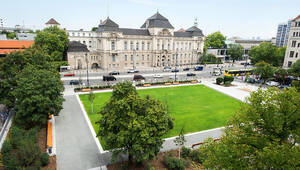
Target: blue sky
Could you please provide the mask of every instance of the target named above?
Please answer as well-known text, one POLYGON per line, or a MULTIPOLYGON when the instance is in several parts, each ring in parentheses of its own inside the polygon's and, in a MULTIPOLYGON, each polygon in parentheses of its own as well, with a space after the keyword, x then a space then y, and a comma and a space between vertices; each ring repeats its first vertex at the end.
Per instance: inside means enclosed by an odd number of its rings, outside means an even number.
POLYGON ((198 27, 203 30, 204 34, 206 35, 216 31, 220 31, 228 37, 237 36, 244 38, 260 37, 261 38, 270 38, 275 36, 278 24, 300 15, 300 0, 71 0, 2 0, 0 10, 0 16, 4 21, 4 26, 13 26, 17 24, 34 29, 40 29, 44 27, 44 23, 53 17, 60 23, 62 28, 73 29, 77 30, 81 28, 88 30, 99 24, 100 19, 104 20, 109 13, 110 18, 124 28, 138 28, 143 24, 146 19, 152 15, 158 10, 163 16, 167 17, 176 30, 192 26, 195 18, 198 17, 198 27))

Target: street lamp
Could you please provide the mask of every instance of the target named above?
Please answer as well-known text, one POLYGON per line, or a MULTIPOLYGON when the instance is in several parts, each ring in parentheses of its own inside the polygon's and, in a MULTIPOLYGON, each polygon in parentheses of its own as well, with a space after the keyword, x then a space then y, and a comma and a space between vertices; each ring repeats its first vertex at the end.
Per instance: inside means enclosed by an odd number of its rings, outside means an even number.
POLYGON ((88 65, 88 53, 85 53, 86 60, 86 64, 87 78, 87 86, 89 87, 90 86, 89 79, 88 65))
POLYGON ((133 49, 133 71, 135 69, 135 65, 136 55, 136 51, 137 50, 133 49))
POLYGON ((177 80, 177 66, 178 62, 177 64, 178 59, 177 61, 178 55, 178 53, 176 49, 176 53, 175 56, 176 54, 176 59, 175 72, 175 83, 177 80))

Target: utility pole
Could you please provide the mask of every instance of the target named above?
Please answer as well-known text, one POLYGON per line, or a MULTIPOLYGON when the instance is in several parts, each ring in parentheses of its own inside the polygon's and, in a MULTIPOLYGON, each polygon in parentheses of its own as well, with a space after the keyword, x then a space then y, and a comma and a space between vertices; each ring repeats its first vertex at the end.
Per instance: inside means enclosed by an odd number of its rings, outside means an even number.
POLYGON ((87 78, 87 86, 90 87, 89 78, 88 65, 88 55, 89 54, 85 53, 86 60, 86 64, 87 78))
POLYGON ((3 32, 3 20, 4 19, 0 18, 0 22, 2 30, 3 32))

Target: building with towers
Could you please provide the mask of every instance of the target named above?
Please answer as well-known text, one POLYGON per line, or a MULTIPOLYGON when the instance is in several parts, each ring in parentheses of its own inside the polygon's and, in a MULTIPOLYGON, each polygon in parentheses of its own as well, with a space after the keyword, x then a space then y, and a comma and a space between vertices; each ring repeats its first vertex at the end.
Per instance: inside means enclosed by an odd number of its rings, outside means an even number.
POLYGON ((73 52, 68 51, 68 62, 73 69, 85 69, 87 64, 89 68, 114 69, 129 69, 153 67, 157 67, 194 64, 199 61, 199 57, 203 52, 204 41, 205 39, 202 30, 195 25, 183 31, 174 31, 174 28, 167 18, 166 18, 158 12, 146 20, 139 29, 127 28, 120 28, 118 24, 113 21, 109 17, 104 21, 100 23, 96 31, 70 30, 67 31, 70 42, 70 48, 73 52), (72 41, 75 41, 87 46, 88 52, 86 52, 86 56, 79 52, 78 53, 74 52, 79 50, 74 50, 72 41))

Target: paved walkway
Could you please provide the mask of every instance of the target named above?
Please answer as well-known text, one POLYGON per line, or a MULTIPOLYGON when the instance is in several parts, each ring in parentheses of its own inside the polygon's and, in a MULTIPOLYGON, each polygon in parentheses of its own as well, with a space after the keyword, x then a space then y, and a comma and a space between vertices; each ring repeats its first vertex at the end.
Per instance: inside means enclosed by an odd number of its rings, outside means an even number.
POLYGON ((102 161, 100 158, 100 154, 97 146, 90 131, 86 121, 81 112, 80 106, 76 99, 75 95, 64 95, 66 101, 63 104, 64 109, 60 113, 60 115, 55 117, 56 121, 56 135, 57 157, 57 164, 58 170, 84 170, 96 167, 102 166, 102 161))

